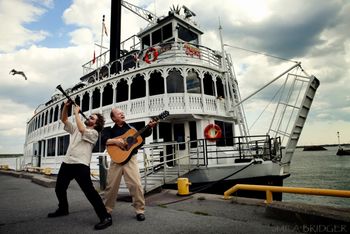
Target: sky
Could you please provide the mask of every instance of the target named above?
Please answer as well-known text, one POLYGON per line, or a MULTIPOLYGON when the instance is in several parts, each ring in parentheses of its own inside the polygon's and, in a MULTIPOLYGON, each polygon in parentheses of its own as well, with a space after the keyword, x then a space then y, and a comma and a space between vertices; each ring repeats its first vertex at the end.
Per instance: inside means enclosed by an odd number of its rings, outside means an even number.
MULTIPOLYGON (((316 76, 321 82, 298 145, 333 144, 338 143, 337 132, 340 132, 340 143, 350 143, 350 94, 349 90, 350 64, 350 1, 344 0, 219 0, 215 1, 209 0, 129 0, 128 2, 153 12, 158 16, 166 15, 172 5, 185 5, 196 14, 195 20, 204 33, 202 43, 209 48, 220 50, 218 27, 221 22, 224 43, 228 45, 226 49, 231 55, 234 64, 242 98, 246 97, 279 74, 295 64, 290 62, 263 55, 261 53, 300 62, 307 73, 316 76), (261 52, 259 54, 233 48, 235 47, 261 52)), ((26 123, 40 104, 47 102, 55 91, 55 87, 60 84, 64 87, 70 87, 78 82, 82 74, 82 65, 92 59, 94 51, 100 51, 94 43, 101 44, 101 17, 105 15, 107 29, 110 24, 110 0, 0 0, 0 82, 0 154, 11 153, 22 153, 25 139, 26 123), (29 80, 18 75, 14 76, 8 74, 12 69, 24 71, 29 80)), ((122 40, 137 33, 142 28, 147 26, 147 22, 124 8, 122 14, 122 40)), ((266 104, 263 98, 266 93, 244 103, 249 127, 253 124, 258 115, 257 106, 261 108, 266 104)), ((109 47, 109 39, 105 37, 102 42, 105 47, 109 47)), ((257 129, 263 125, 256 122, 257 129)))

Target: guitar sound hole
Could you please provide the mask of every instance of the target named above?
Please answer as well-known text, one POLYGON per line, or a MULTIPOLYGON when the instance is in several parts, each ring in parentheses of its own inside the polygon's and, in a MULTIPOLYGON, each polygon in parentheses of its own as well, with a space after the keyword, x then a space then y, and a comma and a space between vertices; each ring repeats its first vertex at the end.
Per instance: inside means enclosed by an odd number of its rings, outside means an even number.
POLYGON ((133 137, 128 137, 126 140, 127 144, 130 146, 135 143, 135 141, 133 137))

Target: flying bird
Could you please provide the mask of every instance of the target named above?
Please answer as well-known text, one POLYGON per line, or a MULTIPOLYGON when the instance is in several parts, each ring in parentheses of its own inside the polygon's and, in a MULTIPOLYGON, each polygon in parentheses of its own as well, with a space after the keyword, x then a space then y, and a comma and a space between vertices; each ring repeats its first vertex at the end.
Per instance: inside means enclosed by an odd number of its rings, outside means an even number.
POLYGON ((27 79, 27 78, 23 71, 17 71, 14 69, 12 69, 9 74, 16 75, 16 74, 21 75, 25 78, 26 81, 27 79))

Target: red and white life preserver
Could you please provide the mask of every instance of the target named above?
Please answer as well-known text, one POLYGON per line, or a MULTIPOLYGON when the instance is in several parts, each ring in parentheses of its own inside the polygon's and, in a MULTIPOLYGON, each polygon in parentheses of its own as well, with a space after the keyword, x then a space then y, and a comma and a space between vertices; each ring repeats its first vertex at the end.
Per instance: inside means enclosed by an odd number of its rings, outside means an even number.
POLYGON ((143 58, 146 63, 150 64, 152 62, 156 61, 158 57, 159 53, 157 49, 154 47, 150 47, 146 52, 144 58, 143 58))
POLYGON ((221 130, 220 126, 219 126, 215 124, 210 124, 205 127, 204 132, 205 139, 208 139, 210 141, 216 141, 212 139, 221 138, 222 134, 222 130, 221 130))

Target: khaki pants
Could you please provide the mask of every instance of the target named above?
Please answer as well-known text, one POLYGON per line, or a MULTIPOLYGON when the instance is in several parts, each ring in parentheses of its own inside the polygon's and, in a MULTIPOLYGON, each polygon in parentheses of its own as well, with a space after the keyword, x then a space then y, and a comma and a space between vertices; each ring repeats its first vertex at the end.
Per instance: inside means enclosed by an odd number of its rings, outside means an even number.
POLYGON ((109 171, 108 169, 107 184, 104 194, 104 200, 106 209, 108 213, 111 213, 115 205, 120 184, 122 176, 124 176, 124 180, 129 190, 129 192, 132 197, 133 205, 135 209, 136 214, 144 213, 145 206, 145 202, 139 169, 137 163, 137 159, 135 154, 126 164, 122 165, 116 163, 111 160, 109 171))

